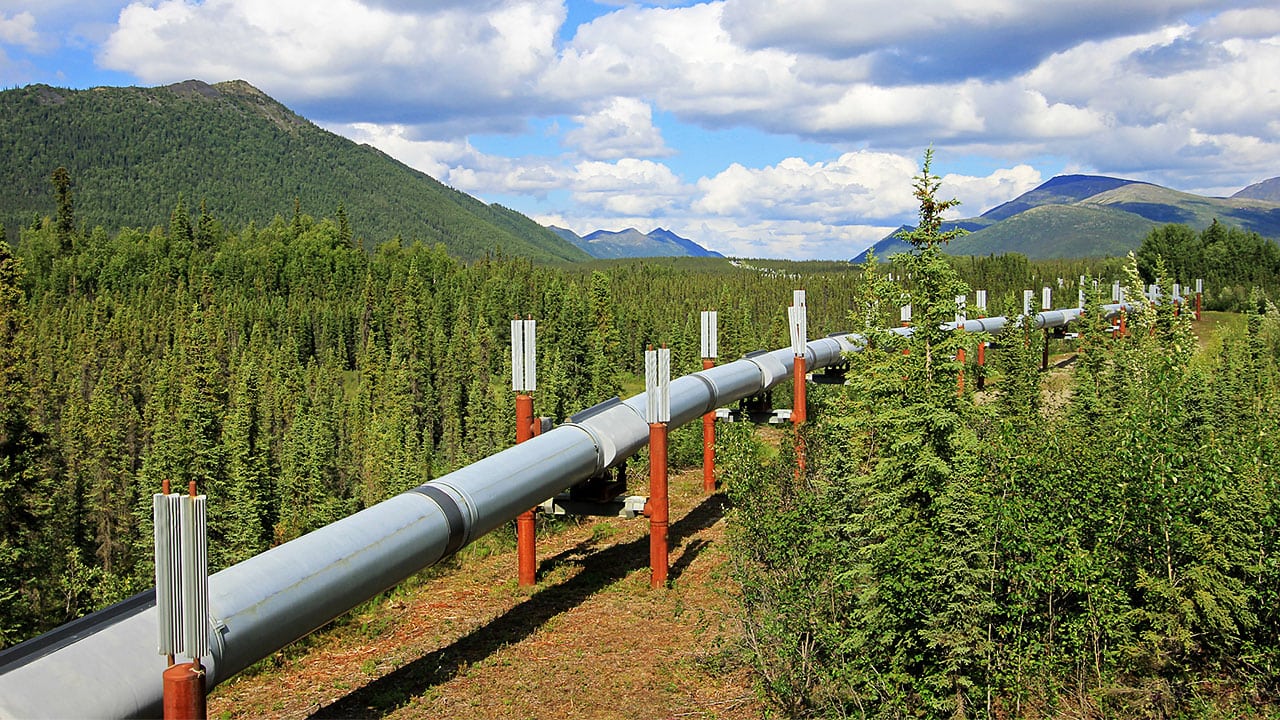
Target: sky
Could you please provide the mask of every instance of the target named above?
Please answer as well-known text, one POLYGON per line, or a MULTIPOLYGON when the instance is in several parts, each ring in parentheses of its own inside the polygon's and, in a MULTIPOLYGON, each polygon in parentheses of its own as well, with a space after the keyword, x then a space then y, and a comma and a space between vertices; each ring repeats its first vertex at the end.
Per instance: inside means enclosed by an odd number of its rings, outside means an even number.
POLYGON ((187 80, 245 80, 327 130, 370 145, 462 191, 576 232, 665 228, 729 256, 847 259, 917 216, 910 184, 930 146, 943 197, 962 201, 954 217, 977 215, 1061 173, 1091 173, 1145 181, 1206 195, 1227 195, 1280 173, 1280 7, 1272 0, 754 0, 624 2, 607 0, 68 0, 0 1, 0 86, 160 85, 187 80))

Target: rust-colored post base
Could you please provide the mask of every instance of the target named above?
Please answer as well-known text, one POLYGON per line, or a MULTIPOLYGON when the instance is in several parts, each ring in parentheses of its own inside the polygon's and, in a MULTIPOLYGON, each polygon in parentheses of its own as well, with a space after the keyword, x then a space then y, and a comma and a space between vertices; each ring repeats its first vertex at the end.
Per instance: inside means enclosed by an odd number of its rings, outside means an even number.
POLYGON ((1201 293, 1196 293, 1195 298, 1195 319, 1198 323, 1201 319, 1201 308, 1202 300, 1201 293))
POLYGON ((985 352, 986 342, 978 342, 977 357, 977 391, 983 391, 985 384, 985 352))
MULTIPOLYGON (((516 526, 517 535, 518 587, 528 587, 536 584, 536 547, 534 514, 532 509, 518 514, 516 526)), ((532 438, 534 430, 533 403, 532 397, 526 394, 518 394, 516 400, 516 443, 522 443, 532 438)))
POLYGON ((1118 325, 1119 331, 1119 336, 1123 337, 1127 336, 1127 327, 1126 314, 1122 309, 1119 313, 1119 321, 1118 325))
MULTIPOLYGON (((715 475, 715 430, 716 412, 714 408, 703 415, 703 491, 709 494, 714 492, 716 488, 715 475)), ((703 358, 703 370, 711 369, 715 364, 715 360, 708 358, 703 358)))
POLYGON ((793 407, 791 417, 795 432, 795 450, 797 466, 796 470, 797 478, 803 476, 806 468, 805 450, 800 430, 800 426, 807 421, 807 404, 806 389, 807 360, 805 355, 799 355, 794 357, 793 400, 793 407))
POLYGON ((668 532, 669 523, 667 429, 666 423, 650 423, 650 496, 645 509, 650 521, 650 544, 651 588, 661 588, 666 586, 669 565, 668 532))
POLYGON ((966 353, 964 348, 958 348, 956 357, 957 361, 960 365, 957 381, 957 396, 963 396, 965 387, 964 367, 966 360, 966 353))
POLYGON ((806 422, 807 403, 806 390, 807 361, 805 355, 795 356, 793 379, 794 380, 792 422, 798 425, 806 422))
POLYGON ((163 673, 163 717, 167 720, 204 720, 208 717, 205 693, 205 670, 196 663, 181 663, 169 667, 163 673))
POLYGON ((518 587, 529 587, 536 584, 536 533, 534 513, 532 509, 520 513, 517 517, 518 587))

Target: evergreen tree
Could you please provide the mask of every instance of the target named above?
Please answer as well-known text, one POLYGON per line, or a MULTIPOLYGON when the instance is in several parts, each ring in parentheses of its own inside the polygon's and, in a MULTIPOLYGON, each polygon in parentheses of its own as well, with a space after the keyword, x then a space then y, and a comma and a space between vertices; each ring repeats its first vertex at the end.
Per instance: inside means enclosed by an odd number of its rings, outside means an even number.
POLYGON ((344 203, 339 202, 335 215, 338 225, 338 233, 339 241, 345 245, 349 245, 354 246, 354 241, 353 234, 349 219, 347 215, 344 203))
POLYGON ((227 463, 225 491, 219 499, 215 511, 219 516, 219 542, 210 542, 210 564, 215 567, 225 567, 258 554, 267 548, 272 538, 271 525, 267 511, 273 502, 274 492, 268 457, 269 442, 260 415, 259 372, 255 361, 251 356, 238 369, 222 434, 223 453, 227 463))
POLYGON ((203 197, 200 202, 198 224, 194 234, 196 249, 207 250, 214 248, 218 244, 220 232, 217 221, 209 214, 206 201, 203 197))
POLYGON ((613 312, 614 305, 610 279, 599 271, 592 273, 590 284, 591 317, 594 323, 589 334, 589 373, 591 380, 590 399, 594 404, 620 394, 619 368, 621 364, 621 343, 613 312))
POLYGON ((73 200, 71 190, 72 181, 69 173, 65 167, 60 166, 53 172, 52 179, 56 195, 57 211, 55 222, 55 231, 61 254, 65 255, 72 251, 72 239, 76 229, 73 200))
POLYGON ((794 714, 807 708, 833 714, 963 716, 984 705, 989 680, 986 641, 991 621, 988 498, 978 457, 975 425, 979 415, 968 396, 957 396, 955 352, 965 340, 943 325, 954 320, 955 296, 967 290, 940 251, 953 234, 940 232, 941 214, 956 203, 935 199, 940 180, 931 173, 932 152, 927 152, 914 189, 920 202, 920 225, 905 235, 915 250, 893 260, 913 277, 909 295, 918 323, 908 335, 874 327, 901 294, 871 268, 863 269, 869 292, 856 306, 855 324, 866 331, 866 348, 850 357, 850 378, 845 395, 822 404, 817 436, 829 440, 813 445, 812 477, 792 491, 785 472, 773 479, 784 488, 770 491, 755 483, 729 492, 751 509, 734 517, 742 524, 736 549, 757 560, 737 574, 751 603, 746 620, 750 637, 769 637, 770 653, 755 655, 764 675, 782 680, 772 690, 794 714), (778 665, 805 662, 804 673, 778 665))
POLYGON ((41 575, 41 530, 47 514, 38 480, 35 454, 40 452, 44 439, 30 425, 30 398, 24 372, 28 325, 26 302, 22 288, 23 272, 19 262, 10 252, 7 243, 0 243, 0 647, 22 638, 42 622, 39 579, 41 575))
POLYGON ((186 244, 194 242, 194 231, 192 227, 188 210, 184 198, 180 195, 170 217, 169 236, 174 240, 186 244))

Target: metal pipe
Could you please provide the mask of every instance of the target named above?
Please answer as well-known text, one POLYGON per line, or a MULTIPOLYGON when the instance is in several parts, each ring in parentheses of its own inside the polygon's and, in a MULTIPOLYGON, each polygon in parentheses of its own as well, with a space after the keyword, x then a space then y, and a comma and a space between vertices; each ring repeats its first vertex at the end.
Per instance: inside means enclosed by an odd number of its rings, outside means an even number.
MULTIPOLYGON (((612 401, 580 413, 556 428, 214 574, 209 578, 210 656, 205 664, 207 690, 346 612, 578 482, 619 463, 643 447, 650 438, 643 393, 624 401, 612 401)), ((160 717, 162 710, 161 675, 168 663, 156 650, 154 593, 145 593, 0 653, 0 717, 160 717)), ((747 357, 673 380, 670 385, 670 426, 679 426, 724 405, 757 394, 791 377, 795 356, 791 347, 747 357)), ((865 345, 860 335, 841 335, 808 341, 804 355, 807 368, 818 371, 865 345)), ((964 322, 966 330, 998 331, 1004 317, 964 322)), ((1037 327, 1064 324, 1072 311, 1055 311, 1062 316, 1037 315, 1037 327)))

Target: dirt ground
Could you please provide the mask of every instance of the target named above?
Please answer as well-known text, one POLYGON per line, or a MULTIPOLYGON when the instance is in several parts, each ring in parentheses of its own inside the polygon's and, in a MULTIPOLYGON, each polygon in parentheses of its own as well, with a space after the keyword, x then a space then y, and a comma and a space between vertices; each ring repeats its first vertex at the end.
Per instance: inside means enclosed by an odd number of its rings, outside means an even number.
MULTIPOLYGON (((564 522, 538 537, 539 583, 532 589, 517 588, 514 542, 506 538, 481 539, 447 569, 430 571, 319 633, 217 689, 209 698, 210 718, 337 718, 360 717, 427 718, 759 718, 764 714, 735 644, 737 633, 724 592, 729 583, 723 545, 725 501, 722 495, 703 495, 700 470, 671 476, 671 588, 649 589, 648 519, 582 518, 564 522)), ((632 479, 630 493, 646 494, 648 488, 632 479)))

